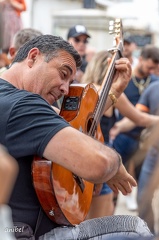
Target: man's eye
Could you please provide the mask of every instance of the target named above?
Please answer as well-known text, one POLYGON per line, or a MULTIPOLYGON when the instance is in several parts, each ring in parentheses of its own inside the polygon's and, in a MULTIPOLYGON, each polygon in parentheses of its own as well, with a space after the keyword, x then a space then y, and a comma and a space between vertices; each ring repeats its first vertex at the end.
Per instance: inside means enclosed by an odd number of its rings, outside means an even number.
POLYGON ((62 74, 63 78, 66 78, 67 76, 67 72, 63 71, 62 74))

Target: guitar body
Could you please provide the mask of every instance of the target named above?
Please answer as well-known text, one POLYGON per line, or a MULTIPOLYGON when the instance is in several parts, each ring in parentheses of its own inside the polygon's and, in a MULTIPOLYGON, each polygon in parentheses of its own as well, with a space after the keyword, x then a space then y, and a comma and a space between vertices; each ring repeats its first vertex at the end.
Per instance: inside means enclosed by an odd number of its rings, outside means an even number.
MULTIPOLYGON (((37 157, 35 157, 33 162, 32 169, 33 180, 35 189, 39 200, 42 207, 47 215, 50 219, 58 224, 67 225, 75 225, 80 223, 85 219, 90 207, 93 193, 94 184, 86 181, 76 176, 71 172, 57 164, 45 159, 40 159, 37 157)), ((69 95, 65 96, 63 102, 60 114, 63 118, 69 122, 73 127, 82 132, 87 134, 90 128, 90 127, 98 98, 98 94, 93 84, 83 85, 74 85, 70 86, 69 95)), ((103 141, 103 136, 100 129, 100 126, 98 126, 95 132, 95 136, 98 140, 103 141)), ((79 140, 79 149, 80 147, 80 138, 79 140)))

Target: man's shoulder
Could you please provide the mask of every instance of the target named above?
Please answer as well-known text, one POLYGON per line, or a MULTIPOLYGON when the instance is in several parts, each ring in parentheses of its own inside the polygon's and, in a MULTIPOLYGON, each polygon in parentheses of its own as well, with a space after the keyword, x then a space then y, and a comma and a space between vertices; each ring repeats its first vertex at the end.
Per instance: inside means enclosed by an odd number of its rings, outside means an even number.
POLYGON ((27 109, 34 109, 39 106, 40 107, 45 106, 43 105, 47 106, 49 105, 40 95, 24 90, 20 90, 16 88, 12 85, 6 81, 2 79, 0 79, 0 84, 1 86, 0 91, 1 107, 2 107, 9 110, 17 109, 21 110, 24 106, 25 110, 27 109))
POLYGON ((150 82, 152 83, 157 81, 158 83, 159 81, 159 76, 157 76, 153 74, 151 74, 150 77, 151 77, 151 81, 150 82))
POLYGON ((153 89, 157 88, 158 91, 159 85, 159 79, 154 78, 153 82, 152 80, 151 83, 148 89, 153 89))
POLYGON ((144 98, 145 100, 149 99, 153 99, 157 97, 155 96, 158 96, 159 86, 159 81, 155 81, 151 83, 144 91, 140 98, 143 102, 144 98))

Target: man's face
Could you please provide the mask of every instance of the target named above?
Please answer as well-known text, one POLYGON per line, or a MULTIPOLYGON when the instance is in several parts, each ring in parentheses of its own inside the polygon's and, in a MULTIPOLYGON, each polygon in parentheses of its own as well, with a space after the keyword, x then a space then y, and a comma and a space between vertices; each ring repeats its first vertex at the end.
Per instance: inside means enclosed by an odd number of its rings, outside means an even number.
POLYGON ((86 53, 86 46, 88 42, 88 37, 85 35, 81 35, 77 37, 72 37, 68 39, 68 42, 71 43, 76 50, 82 58, 86 53))
POLYGON ((28 83, 25 88, 27 90, 40 95, 51 105, 58 99, 63 95, 64 95, 68 94, 69 88, 69 86, 72 82, 74 78, 76 71, 76 64, 74 59, 70 54, 65 51, 60 51, 58 57, 56 57, 50 61, 48 63, 44 61, 44 56, 40 54, 36 56, 36 60, 34 64, 32 66, 32 70, 31 75, 32 79, 28 83))
POLYGON ((139 59, 139 65, 138 69, 140 73, 143 77, 147 77, 151 74, 153 74, 158 65, 158 64, 153 62, 152 59, 143 59, 142 57, 140 58, 139 59))

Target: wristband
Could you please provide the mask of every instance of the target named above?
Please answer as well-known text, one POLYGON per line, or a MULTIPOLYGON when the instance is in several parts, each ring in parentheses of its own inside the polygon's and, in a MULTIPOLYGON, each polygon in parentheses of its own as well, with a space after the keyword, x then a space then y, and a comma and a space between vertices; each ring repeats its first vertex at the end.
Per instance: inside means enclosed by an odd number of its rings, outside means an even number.
POLYGON ((118 100, 113 92, 110 91, 108 96, 109 96, 111 100, 113 105, 118 101, 118 100))

